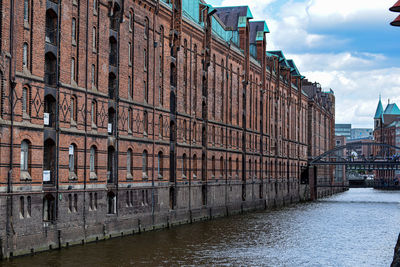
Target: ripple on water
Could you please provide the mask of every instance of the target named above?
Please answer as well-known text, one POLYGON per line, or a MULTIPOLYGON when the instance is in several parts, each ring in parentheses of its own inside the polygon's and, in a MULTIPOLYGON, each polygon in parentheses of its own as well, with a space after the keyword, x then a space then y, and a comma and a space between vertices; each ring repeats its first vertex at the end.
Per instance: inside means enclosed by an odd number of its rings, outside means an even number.
POLYGON ((147 265, 174 266, 178 265, 261 266, 389 266, 392 258, 394 245, 400 229, 400 193, 392 191, 381 191, 370 189, 351 189, 350 191, 315 202, 291 206, 278 210, 252 213, 182 226, 166 230, 158 231, 75 247, 55 252, 47 252, 31 257, 18 258, 8 262, 3 262, 3 266, 34 266, 39 265, 62 266, 136 266, 147 265))

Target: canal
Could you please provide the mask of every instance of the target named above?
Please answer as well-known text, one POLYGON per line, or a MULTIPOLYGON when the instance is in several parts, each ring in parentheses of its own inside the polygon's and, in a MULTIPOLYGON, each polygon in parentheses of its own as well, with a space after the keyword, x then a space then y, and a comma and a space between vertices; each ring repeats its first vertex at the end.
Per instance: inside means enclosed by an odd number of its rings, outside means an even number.
POLYGON ((0 263, 3 266, 170 266, 182 265, 285 266, 389 266, 393 256, 393 249, 400 231, 400 192, 388 191, 379 191, 372 189, 350 189, 350 191, 315 202, 295 205, 277 210, 250 213, 177 227, 167 230, 162 230, 80 246, 18 258, 0 263))

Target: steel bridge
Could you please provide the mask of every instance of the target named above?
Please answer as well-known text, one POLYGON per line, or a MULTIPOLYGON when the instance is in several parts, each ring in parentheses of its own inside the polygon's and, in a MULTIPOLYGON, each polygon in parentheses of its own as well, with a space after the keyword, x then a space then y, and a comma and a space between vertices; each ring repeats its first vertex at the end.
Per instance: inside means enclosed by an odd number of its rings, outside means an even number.
POLYGON ((343 166, 348 171, 371 171, 375 170, 380 171, 393 171, 400 170, 400 147, 384 143, 364 142, 356 142, 336 147, 310 160, 308 166, 302 169, 301 180, 303 184, 309 183, 309 179, 312 178, 311 185, 315 190, 319 187, 343 187, 343 184, 339 184, 329 180, 329 175, 326 180, 317 177, 317 169, 327 169, 326 166, 331 166, 333 172, 333 168, 337 166, 343 166), (357 151, 362 153, 354 153, 357 151))

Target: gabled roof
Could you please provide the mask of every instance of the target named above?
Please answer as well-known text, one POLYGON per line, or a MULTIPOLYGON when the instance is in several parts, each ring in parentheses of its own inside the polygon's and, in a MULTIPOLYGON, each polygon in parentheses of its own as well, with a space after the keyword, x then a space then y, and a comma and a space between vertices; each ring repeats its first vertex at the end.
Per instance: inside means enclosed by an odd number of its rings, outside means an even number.
POLYGON ((262 41, 264 37, 264 33, 269 33, 269 30, 267 25, 265 21, 250 21, 250 43, 256 43, 256 41, 262 41))
POLYGON ((396 104, 394 103, 392 104, 388 104, 385 109, 384 114, 391 115, 400 115, 400 110, 396 104))
POLYGON ((281 65, 287 67, 287 68, 291 68, 286 59, 282 51, 280 50, 276 51, 267 51, 267 55, 272 56, 270 55, 275 56, 279 58, 279 61, 281 65))
POLYGON ((254 18, 248 6, 234 6, 232 7, 214 7, 217 11, 216 15, 220 18, 220 19, 226 26, 231 28, 235 31, 236 31, 238 27, 244 27, 247 25, 243 25, 244 22, 240 20, 240 17, 250 19, 254 18))
POLYGON ((290 60, 287 60, 287 62, 289 65, 291 69, 291 74, 294 76, 300 76, 298 77, 303 78, 305 77, 301 75, 297 67, 292 59, 288 59, 290 60))

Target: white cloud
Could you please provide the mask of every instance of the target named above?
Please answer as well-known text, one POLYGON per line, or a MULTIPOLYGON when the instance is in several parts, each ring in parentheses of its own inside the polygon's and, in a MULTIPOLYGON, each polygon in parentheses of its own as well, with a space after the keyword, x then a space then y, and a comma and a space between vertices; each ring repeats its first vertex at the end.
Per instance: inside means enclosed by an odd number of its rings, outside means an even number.
POLYGON ((351 123, 357 127, 372 127, 373 123, 373 117, 378 102, 379 94, 382 94, 385 103, 389 98, 391 102, 396 102, 400 104, 400 68, 381 68, 383 69, 360 70, 350 70, 342 71, 332 70, 302 72, 310 81, 318 81, 324 89, 333 88, 336 98, 336 121, 339 123, 351 123))
POLYGON ((336 101, 336 122, 341 123, 351 123, 356 127, 373 127, 373 117, 380 93, 386 104, 388 97, 393 102, 397 101, 400 105, 400 68, 390 67, 389 59, 384 54, 368 53, 368 45, 357 48, 362 50, 350 51, 347 46, 357 40, 355 36, 338 37, 343 30, 356 29, 360 35, 368 35, 371 27, 382 24, 382 29, 388 27, 388 21, 393 20, 393 14, 387 10, 396 1, 392 0, 337 0, 333 1, 321 0, 287 0, 283 1, 271 0, 222 0, 222 5, 230 6, 237 5, 249 5, 255 19, 266 20, 271 32, 267 37, 268 42, 267 50, 283 50, 287 58, 293 58, 301 73, 311 81, 318 81, 325 90, 331 88, 335 91, 336 101))

